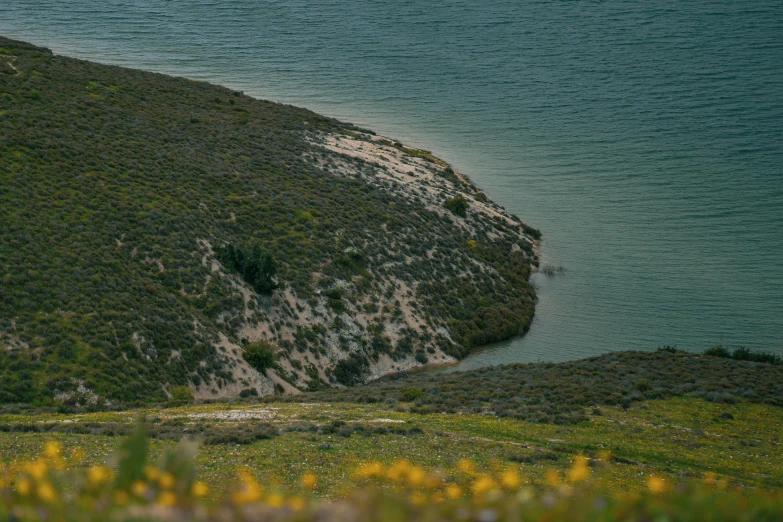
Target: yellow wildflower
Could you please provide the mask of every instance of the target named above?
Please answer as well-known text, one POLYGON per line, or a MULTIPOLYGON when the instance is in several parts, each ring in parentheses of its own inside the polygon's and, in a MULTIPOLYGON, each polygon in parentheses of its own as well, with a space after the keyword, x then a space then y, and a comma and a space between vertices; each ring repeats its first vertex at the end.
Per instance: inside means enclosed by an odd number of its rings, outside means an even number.
POLYGON ((173 475, 168 472, 164 472, 166 473, 161 474, 159 478, 158 477, 158 482, 163 489, 169 489, 173 487, 175 483, 175 479, 173 475))
POLYGON ((260 486, 251 474, 245 467, 238 472, 241 483, 238 489, 232 493, 232 499, 234 503, 245 503, 258 501, 261 498, 262 490, 260 486))
POLYGON ((715 473, 713 472, 705 472, 703 478, 703 482, 708 485, 711 485, 716 483, 717 477, 715 473))
POLYGON ((404 475, 406 475, 410 468, 410 464, 405 460, 401 459, 396 461, 395 461, 387 473, 387 478, 396 481, 402 479, 404 475))
POLYGON ((652 492, 657 494, 662 492, 667 489, 667 485, 665 480, 655 475, 650 475, 647 482, 648 488, 652 492))
POLYGON ((408 472, 407 477, 409 486, 414 487, 418 486, 424 482, 425 476, 425 472, 421 468, 416 466, 412 466, 408 472))
POLYGON ((45 442, 43 452, 46 457, 53 459, 59 458, 62 448, 60 442, 55 440, 45 442))
POLYGON ((266 503, 272 507, 281 507, 284 503, 284 498, 280 494, 272 493, 267 496, 266 503))
POLYGON ((548 470, 545 475, 545 484, 552 486, 556 486, 560 481, 560 473, 556 470, 548 470))
POLYGON ((47 470, 47 466, 45 462, 41 459, 37 459, 28 463, 25 467, 26 471, 35 478, 39 480, 43 478, 47 470))
POLYGON ((172 506, 176 504, 177 500, 176 496, 173 492, 169 491, 163 491, 157 496, 156 503, 162 506, 172 506))
POLYGON ((580 455, 575 458, 572 466, 568 473, 568 477, 570 481, 575 482, 579 482, 587 479, 590 473, 588 465, 588 459, 585 457, 580 455))
POLYGON ((381 463, 374 461, 365 464, 361 466, 356 470, 355 475, 358 478, 368 478, 376 476, 381 476, 383 471, 383 467, 381 463))
POLYGON ((486 475, 482 475, 473 483, 471 488, 474 495, 479 496, 491 489, 496 485, 492 478, 486 475))
POLYGON ((148 488, 147 484, 144 481, 138 480, 131 485, 131 490, 135 495, 139 496, 143 496, 146 492, 148 488))
POLYGON ((513 489, 519 486, 521 482, 521 479, 517 471, 513 469, 509 469, 502 473, 500 478, 502 483, 505 487, 513 489))
POLYGON ((95 485, 103 483, 109 479, 109 471, 106 467, 102 466, 91 466, 88 470, 87 474, 87 478, 89 483, 95 485))
POLYGON ((232 498, 233 502, 239 504, 246 503, 255 502, 259 500, 261 496, 261 492, 260 488, 254 485, 243 485, 240 489, 232 493, 232 498))
POLYGON ((448 498, 453 500, 458 498, 462 495, 462 491, 460 487, 455 484, 451 484, 447 486, 445 491, 448 498))
POLYGON ((458 469, 464 473, 472 473, 474 470, 474 463, 469 459, 461 459, 458 463, 458 469))
POLYGON ((31 481, 26 478, 21 478, 17 484, 17 491, 20 495, 25 496, 29 494, 31 489, 31 481))
POLYGON ((161 472, 155 467, 151 465, 145 465, 143 471, 145 476, 148 480, 152 481, 158 478, 161 472))
POLYGON ((51 502, 55 500, 57 496, 56 492, 51 484, 47 481, 43 481, 38 484, 37 489, 37 493, 38 497, 46 502, 51 502))
POLYGON ((423 505, 427 500, 427 498, 425 494, 420 491, 415 491, 411 493, 410 498, 411 502, 415 505, 423 505))
POLYGON ((288 500, 288 504, 292 510, 296 511, 300 511, 305 508, 306 503, 304 498, 298 496, 294 496, 288 500))
POLYGON ((313 489, 317 483, 317 479, 316 475, 310 472, 305 472, 302 476, 300 480, 301 484, 306 488, 313 489))
POLYGON ((208 488, 206 484, 200 481, 197 481, 192 484, 191 489, 193 495, 197 497, 205 497, 208 493, 208 488))

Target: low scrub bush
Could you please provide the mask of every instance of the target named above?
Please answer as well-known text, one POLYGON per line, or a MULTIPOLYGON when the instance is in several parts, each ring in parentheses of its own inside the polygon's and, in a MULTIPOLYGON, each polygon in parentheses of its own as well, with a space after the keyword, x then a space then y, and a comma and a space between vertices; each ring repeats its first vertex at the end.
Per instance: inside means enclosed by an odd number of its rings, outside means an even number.
POLYGON ((259 340, 245 346, 243 350, 243 357, 248 363, 252 367, 265 376, 266 370, 274 366, 275 362, 275 349, 270 343, 264 340, 259 340))
POLYGON ((332 373, 337 382, 345 386, 353 386, 364 381, 369 370, 369 361, 365 355, 357 353, 351 353, 349 357, 338 362, 332 373))
POLYGON ((726 358, 743 361, 749 361, 765 363, 776 365, 783 365, 783 357, 773 353, 754 351, 746 347, 739 347, 731 351, 722 345, 718 344, 705 350, 704 354, 710 356, 726 358))
POLYGON ((448 199, 444 204, 445 207, 454 214, 465 218, 467 212, 468 206, 467 202, 463 196, 459 196, 452 198, 448 199))
POLYGON ((177 386, 173 386, 169 387, 169 391, 172 400, 177 401, 191 402, 194 398, 194 394, 190 387, 182 385, 177 386))

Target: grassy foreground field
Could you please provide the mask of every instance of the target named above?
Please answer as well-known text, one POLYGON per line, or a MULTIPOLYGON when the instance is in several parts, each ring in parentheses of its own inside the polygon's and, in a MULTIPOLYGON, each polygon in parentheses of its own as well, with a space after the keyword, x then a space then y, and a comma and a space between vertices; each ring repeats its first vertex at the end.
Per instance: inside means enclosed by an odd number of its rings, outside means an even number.
POLYGON ((782 408, 742 403, 728 405, 687 398, 646 402, 629 409, 610 407, 600 409, 601 415, 590 415, 590 421, 570 426, 540 424, 480 415, 414 414, 394 411, 378 405, 331 404, 219 404, 72 415, 0 415, 0 430, 14 430, 0 433, 3 461, 36 456, 45 441, 56 439, 70 450, 79 450, 84 456, 83 465, 103 463, 120 444, 137 419, 145 416, 154 434, 153 453, 160 454, 182 437, 220 439, 201 446, 195 459, 201 476, 216 494, 234 477, 239 466, 249 466, 259 478, 287 489, 295 487, 303 473, 312 472, 318 476, 317 495, 334 496, 351 483, 351 469, 372 459, 388 465, 397 459, 406 459, 428 469, 452 473, 461 459, 471 459, 481 469, 500 469, 513 463, 532 484, 543 484, 547 470, 567 470, 576 454, 595 458, 608 451, 614 458, 600 471, 609 484, 620 489, 643 487, 651 472, 674 482, 685 476, 699 476, 711 471, 739 485, 783 487, 783 448, 781 444, 782 408), (262 439, 246 444, 248 434, 260 426, 262 439), (97 434, 74 433, 87 430, 97 434))
POLYGON ((581 456, 587 457, 587 473, 613 494, 648 490, 652 476, 669 485, 708 478, 745 490, 757 488, 772 490, 783 486, 781 434, 783 408, 749 403, 722 404, 692 398, 676 398, 638 403, 631 408, 605 407, 588 412, 589 421, 571 425, 542 424, 475 414, 419 414, 397 411, 381 405, 302 403, 235 403, 78 414, 0 415, 0 445, 3 463, 35 459, 47 441, 59 441, 72 469, 106 464, 139 418, 144 418, 152 436, 151 457, 154 462, 184 437, 203 441, 195 457, 195 471, 208 488, 207 499, 214 501, 225 496, 236 480, 238 470, 245 469, 262 485, 280 492, 297 492, 301 487, 302 477, 314 476, 312 496, 332 498, 349 495, 356 486, 355 470, 373 461, 387 470, 403 459, 425 471, 458 483, 467 481, 476 473, 500 474, 512 469, 532 491, 542 492, 555 481, 564 480, 581 456))

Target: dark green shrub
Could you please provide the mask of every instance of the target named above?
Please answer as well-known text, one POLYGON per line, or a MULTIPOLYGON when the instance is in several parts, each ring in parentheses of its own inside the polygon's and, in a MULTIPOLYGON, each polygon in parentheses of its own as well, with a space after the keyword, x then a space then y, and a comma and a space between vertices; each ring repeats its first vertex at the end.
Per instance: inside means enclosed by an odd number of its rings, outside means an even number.
POLYGON ((190 387, 183 385, 178 385, 176 386, 170 386, 168 390, 171 396, 171 399, 177 401, 191 401, 195 398, 193 392, 190 387))
POLYGON ((353 352, 347 359, 340 360, 332 372, 334 377, 337 382, 345 386, 353 386, 362 383, 365 379, 369 371, 369 362, 365 355, 353 352))
POLYGON ((713 356, 717 357, 730 358, 731 355, 728 349, 719 344, 705 350, 704 354, 706 355, 713 356))
POLYGON ((324 293, 329 299, 337 300, 341 300, 342 299, 344 295, 344 291, 340 288, 339 287, 335 287, 328 290, 324 293))
POLYGON ((350 251, 344 252, 334 258, 334 263, 339 266, 342 272, 348 274, 356 274, 361 272, 365 268, 367 261, 364 254, 355 250, 348 250, 350 251))
POLYGON ((448 199, 444 204, 445 207, 454 214, 462 217, 466 217, 466 213, 468 208, 468 204, 464 197, 460 196, 456 196, 456 197, 448 199))
POLYGON ((459 183, 460 180, 454 171, 451 167, 448 167, 438 172, 438 175, 447 179, 455 183, 459 183))
POLYGON ((731 351, 719 344, 705 350, 704 354, 706 355, 744 361, 749 361, 765 363, 776 365, 783 365, 783 358, 776 354, 765 352, 756 352, 746 347, 739 347, 731 351))
POLYGON ((342 300, 344 295, 344 291, 340 287, 336 287, 324 292, 328 299, 327 304, 338 314, 344 313, 347 309, 346 303, 342 300))
POLYGON ((413 388, 411 387, 401 388, 399 396, 399 400, 403 402, 412 402, 424 395, 424 389, 417 387, 413 388))
POLYGON ((229 244, 216 248, 216 255, 219 261, 229 270, 238 274, 260 294, 271 294, 279 285, 274 279, 277 272, 277 265, 271 256, 262 252, 261 248, 256 245, 248 252, 229 244))
POLYGON ((767 363, 772 364, 779 365, 783 364, 783 358, 776 354, 764 352, 755 352, 745 347, 739 347, 732 352, 731 357, 732 359, 767 363))
POLYGON ((526 224, 522 224, 523 229, 526 234, 535 240, 539 241, 542 239, 542 235, 541 231, 526 224))
POLYGON ((243 351, 243 357, 248 363, 252 367, 262 374, 265 374, 266 370, 274 366, 275 360, 275 351, 272 345, 268 342, 264 340, 260 340, 246 345, 243 351))

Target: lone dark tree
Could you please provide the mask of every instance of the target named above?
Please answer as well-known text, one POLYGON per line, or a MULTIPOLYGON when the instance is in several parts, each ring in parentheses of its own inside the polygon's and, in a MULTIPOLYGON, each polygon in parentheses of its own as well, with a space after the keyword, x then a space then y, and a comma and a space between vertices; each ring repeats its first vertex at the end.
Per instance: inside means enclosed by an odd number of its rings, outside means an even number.
POLYGON ((277 270, 276 263, 270 255, 265 253, 256 245, 247 253, 241 249, 230 244, 227 244, 216 249, 217 258, 226 268, 238 274, 260 294, 270 294, 280 285, 274 280, 277 270))

